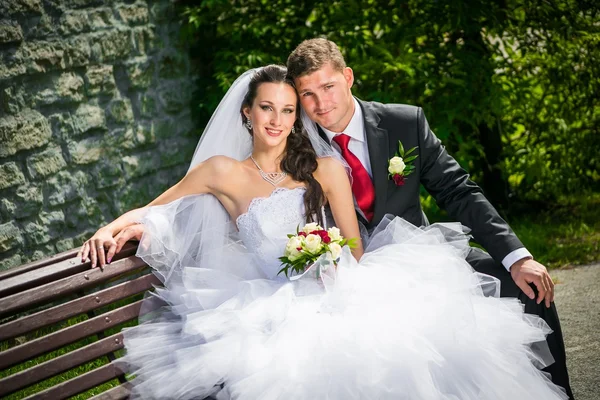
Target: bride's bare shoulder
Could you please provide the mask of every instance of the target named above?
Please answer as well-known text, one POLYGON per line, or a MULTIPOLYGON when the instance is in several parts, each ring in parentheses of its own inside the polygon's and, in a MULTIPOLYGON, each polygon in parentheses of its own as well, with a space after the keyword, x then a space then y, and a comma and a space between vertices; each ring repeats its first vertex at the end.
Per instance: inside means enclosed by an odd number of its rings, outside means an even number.
POLYGON ((338 176, 343 174, 346 175, 346 170, 342 162, 334 157, 318 157, 317 160, 318 166, 316 172, 315 170, 315 175, 322 175, 324 174, 329 175, 334 174, 332 175, 338 176))
POLYGON ((246 171, 242 162, 226 156, 221 155, 217 155, 209 158, 195 166, 188 172, 186 178, 195 185, 203 183, 209 192, 215 194, 226 194, 235 191, 233 186, 239 185, 245 181, 246 171))
POLYGON ((213 176, 231 172, 242 167, 242 163, 235 159, 222 155, 217 155, 211 157, 195 166, 190 170, 190 173, 198 174, 209 173, 213 176))
POLYGON ((313 175, 323 188, 327 192, 337 187, 342 181, 348 181, 348 175, 344 164, 339 160, 334 157, 322 157, 317 159, 318 166, 313 175))

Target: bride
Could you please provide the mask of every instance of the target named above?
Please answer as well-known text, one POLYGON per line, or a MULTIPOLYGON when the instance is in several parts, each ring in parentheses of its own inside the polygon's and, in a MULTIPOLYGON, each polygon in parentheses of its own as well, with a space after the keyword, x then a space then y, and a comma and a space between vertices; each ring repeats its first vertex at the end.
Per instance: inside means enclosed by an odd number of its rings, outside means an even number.
POLYGON ((499 299, 498 280, 474 272, 464 258, 468 250, 468 238, 459 224, 437 224, 420 229, 399 218, 385 218, 370 236, 361 233, 355 213, 348 168, 315 133, 304 130, 296 92, 283 67, 272 65, 244 73, 232 86, 209 122, 185 177, 146 206, 126 213, 100 230, 81 247, 81 258, 91 258, 93 267, 109 264, 125 231, 133 227, 142 233, 137 255, 151 266, 165 285, 149 295, 148 302, 158 299, 169 304, 143 323, 125 331, 127 370, 134 375, 132 398, 153 399, 201 399, 208 396, 224 399, 559 399, 568 398, 540 369, 553 362, 544 338, 551 331, 541 319, 524 313, 517 299, 499 299), (331 268, 317 278, 309 273, 289 279, 278 273, 288 236, 309 221, 328 227, 324 209, 327 205, 343 237, 360 239, 355 249, 344 248, 336 268, 331 268))

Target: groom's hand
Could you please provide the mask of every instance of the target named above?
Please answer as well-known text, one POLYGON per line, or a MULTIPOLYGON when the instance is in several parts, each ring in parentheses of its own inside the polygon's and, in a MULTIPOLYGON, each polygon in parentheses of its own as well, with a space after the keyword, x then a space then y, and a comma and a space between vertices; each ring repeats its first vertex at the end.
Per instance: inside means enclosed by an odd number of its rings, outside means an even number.
POLYGON ((545 300, 545 305, 549 308, 554 299, 554 284, 545 266, 532 259, 521 259, 513 264, 510 269, 511 275, 517 286, 532 300, 535 298, 535 294, 530 284, 533 283, 536 287, 538 291, 537 304, 545 300))

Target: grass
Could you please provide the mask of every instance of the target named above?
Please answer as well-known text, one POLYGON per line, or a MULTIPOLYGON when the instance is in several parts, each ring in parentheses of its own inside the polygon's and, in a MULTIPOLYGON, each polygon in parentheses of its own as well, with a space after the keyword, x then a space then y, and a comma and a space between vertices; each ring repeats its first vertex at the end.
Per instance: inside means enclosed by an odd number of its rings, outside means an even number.
POLYGON ((600 261, 600 207, 596 205, 583 205, 574 207, 570 206, 544 211, 536 215, 523 216, 511 224, 517 235, 528 249, 540 263, 546 265, 549 269, 569 267, 577 265, 594 263, 600 261))
MULTIPOLYGON (((560 204, 542 207, 525 206, 509 211, 507 220, 519 238, 534 257, 538 261, 550 269, 570 267, 578 265, 588 264, 600 261, 600 195, 583 198, 574 198, 562 200, 560 204)), ((431 222, 449 220, 448 216, 439 209, 431 197, 424 197, 423 202, 424 208, 431 222)))

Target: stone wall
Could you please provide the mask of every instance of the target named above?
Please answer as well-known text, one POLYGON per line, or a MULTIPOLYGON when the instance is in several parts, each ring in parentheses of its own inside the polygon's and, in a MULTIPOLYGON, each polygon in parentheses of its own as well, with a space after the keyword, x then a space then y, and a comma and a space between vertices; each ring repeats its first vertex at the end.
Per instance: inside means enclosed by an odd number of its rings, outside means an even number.
POLYGON ((190 111, 191 86, 190 65, 187 49, 181 44, 177 13, 171 0, 0 0, 0 270, 32 261, 78 246, 99 227, 132 208, 146 204, 184 175, 197 141, 190 111))

